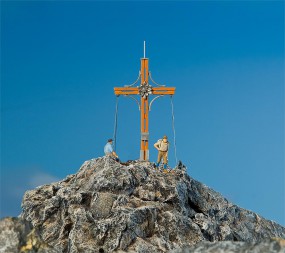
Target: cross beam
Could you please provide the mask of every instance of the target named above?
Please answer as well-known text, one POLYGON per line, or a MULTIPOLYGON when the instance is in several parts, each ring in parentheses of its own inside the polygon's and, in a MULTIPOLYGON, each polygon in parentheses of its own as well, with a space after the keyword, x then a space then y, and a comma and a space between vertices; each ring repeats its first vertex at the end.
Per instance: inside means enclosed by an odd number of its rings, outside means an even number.
POLYGON ((120 95, 141 95, 141 104, 140 108, 141 114, 141 137, 140 144, 141 142, 140 149, 140 160, 147 161, 149 160, 149 95, 175 95, 175 87, 153 87, 149 84, 148 79, 150 75, 148 67, 148 58, 141 58, 141 68, 140 75, 141 81, 140 86, 136 87, 115 87, 114 90, 115 95, 119 96, 120 95))

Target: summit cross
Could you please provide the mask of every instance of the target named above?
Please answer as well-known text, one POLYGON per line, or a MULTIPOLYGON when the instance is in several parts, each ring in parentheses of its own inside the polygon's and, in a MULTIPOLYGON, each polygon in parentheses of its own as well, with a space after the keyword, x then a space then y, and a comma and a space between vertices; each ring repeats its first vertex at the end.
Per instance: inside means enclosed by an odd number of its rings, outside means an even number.
POLYGON ((145 58, 145 46, 144 49, 144 58, 141 58, 141 68, 138 79, 135 83, 131 85, 127 85, 123 87, 115 87, 114 90, 115 95, 119 96, 122 95, 128 96, 135 95, 141 95, 141 101, 139 107, 141 114, 141 130, 140 151, 140 160, 145 161, 149 161, 149 113, 152 102, 159 97, 166 95, 171 95, 171 96, 175 94, 175 87, 166 87, 163 85, 159 85, 155 83, 152 79, 151 74, 148 67, 148 58, 145 58), (160 87, 152 87, 149 83, 149 79, 151 79, 153 83, 160 87), (140 86, 132 87, 139 79, 140 77, 140 86), (158 95, 152 99, 149 104, 149 95, 158 95))

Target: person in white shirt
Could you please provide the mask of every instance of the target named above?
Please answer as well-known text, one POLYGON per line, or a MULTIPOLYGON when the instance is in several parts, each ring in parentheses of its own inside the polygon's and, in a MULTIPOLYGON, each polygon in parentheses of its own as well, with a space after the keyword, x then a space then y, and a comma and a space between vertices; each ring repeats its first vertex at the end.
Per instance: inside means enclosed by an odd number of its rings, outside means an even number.
POLYGON ((157 162, 155 166, 158 167, 162 159, 163 159, 164 167, 165 170, 167 168, 168 160, 168 156, 169 144, 167 136, 164 136, 163 139, 158 140, 154 145, 154 146, 158 151, 158 155, 157 162))

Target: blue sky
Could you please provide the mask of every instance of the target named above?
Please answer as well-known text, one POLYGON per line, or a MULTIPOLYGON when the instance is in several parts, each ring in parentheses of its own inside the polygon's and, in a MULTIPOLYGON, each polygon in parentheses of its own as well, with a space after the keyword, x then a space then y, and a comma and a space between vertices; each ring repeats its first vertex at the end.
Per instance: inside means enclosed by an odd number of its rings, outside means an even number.
MULTIPOLYGON (((48 1, 1 1, 1 216, 17 216, 20 212, 20 204, 24 192, 39 185, 59 180, 76 172, 84 161, 103 155, 103 145, 113 134, 115 103, 113 87, 129 84, 136 80, 140 66, 140 59, 143 55, 143 40, 147 42, 147 55, 152 76, 156 82, 177 87, 174 103, 178 159, 187 165, 189 175, 218 191, 235 204, 255 212, 266 218, 285 225, 284 179, 284 1, 148 1, 144 2, 48 1)), ((117 151, 123 161, 138 158, 139 154, 140 121, 138 108, 132 99, 119 97, 117 151)), ((173 141, 170 99, 165 97, 155 101, 150 116, 150 154, 152 162, 156 160, 156 151, 151 145, 165 134, 173 141)), ((173 144, 170 153, 170 165, 175 166, 173 144)))

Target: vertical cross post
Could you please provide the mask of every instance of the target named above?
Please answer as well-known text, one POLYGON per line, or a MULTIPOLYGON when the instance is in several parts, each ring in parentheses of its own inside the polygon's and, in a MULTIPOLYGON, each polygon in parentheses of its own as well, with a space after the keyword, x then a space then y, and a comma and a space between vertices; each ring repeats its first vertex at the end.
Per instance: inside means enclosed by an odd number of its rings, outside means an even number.
MULTIPOLYGON (((143 97, 142 95, 141 100, 141 145, 140 156, 140 160, 149 160, 149 151, 148 147, 149 141, 149 133, 148 120, 149 108, 148 97, 143 97)), ((142 58, 141 61, 141 86, 147 84, 148 82, 148 75, 149 77, 148 68, 148 59, 146 58, 142 58)))

